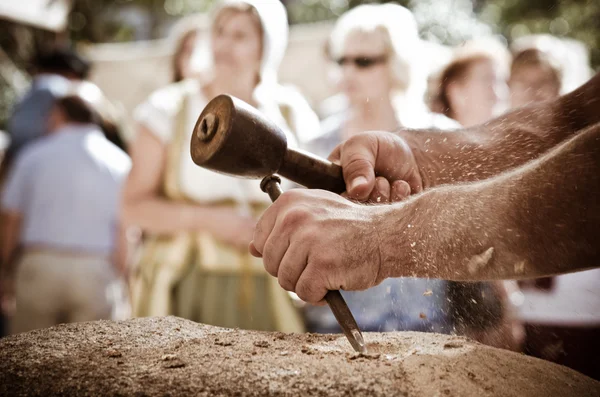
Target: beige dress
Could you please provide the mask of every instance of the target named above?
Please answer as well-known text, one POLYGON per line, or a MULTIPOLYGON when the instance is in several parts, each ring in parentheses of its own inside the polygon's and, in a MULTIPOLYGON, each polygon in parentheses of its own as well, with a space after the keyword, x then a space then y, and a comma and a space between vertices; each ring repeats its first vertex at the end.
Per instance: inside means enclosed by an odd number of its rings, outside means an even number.
MULTIPOLYGON (((302 332, 305 328, 289 294, 280 287, 276 279, 266 273, 261 260, 218 241, 208 233, 181 233, 176 235, 154 235, 146 238, 138 258, 132 290, 133 311, 135 316, 151 316, 174 315, 203 323, 225 327, 288 332, 302 332)), ((260 190, 260 181, 233 178, 202 169, 194 164, 189 153, 191 134, 197 118, 208 101, 203 96, 198 83, 194 81, 186 81, 166 87, 156 92, 136 110, 136 119, 156 135, 166 146, 168 151, 163 190, 164 196, 170 200, 216 206, 228 205, 242 213, 258 215, 270 204, 268 196, 260 190)), ((274 122, 284 124, 283 117, 276 106, 259 107, 274 122)))

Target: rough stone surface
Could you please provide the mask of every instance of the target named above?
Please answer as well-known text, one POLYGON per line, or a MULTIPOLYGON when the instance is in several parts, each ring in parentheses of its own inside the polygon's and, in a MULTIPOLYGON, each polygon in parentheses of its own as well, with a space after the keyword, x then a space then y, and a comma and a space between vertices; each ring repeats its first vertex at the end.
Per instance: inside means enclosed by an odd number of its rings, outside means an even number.
POLYGON ((105 321, 64 325, 0 339, 0 395, 5 396, 95 396, 99 395, 166 396, 192 395, 209 396, 402 396, 410 397, 439 396, 502 396, 529 397, 600 396, 600 383, 567 368, 518 354, 481 345, 459 337, 420 333, 366 333, 365 338, 370 351, 368 355, 356 355, 342 335, 288 334, 233 330, 202 325, 174 317, 136 319, 120 322, 105 321))

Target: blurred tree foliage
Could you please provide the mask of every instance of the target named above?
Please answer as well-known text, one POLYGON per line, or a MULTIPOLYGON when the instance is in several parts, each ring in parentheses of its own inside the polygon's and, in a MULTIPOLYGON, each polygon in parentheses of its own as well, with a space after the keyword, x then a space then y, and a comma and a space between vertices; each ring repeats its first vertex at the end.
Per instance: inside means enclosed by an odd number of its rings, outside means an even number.
MULTIPOLYGON (((414 13, 424 38, 450 45, 455 45, 468 39, 490 33, 500 34, 509 41, 530 33, 549 33, 559 36, 566 36, 583 41, 590 48, 593 66, 600 66, 600 1, 596 0, 400 0, 392 2, 410 8, 414 13)), ((93 42, 124 41, 135 39, 135 27, 130 25, 131 19, 123 18, 124 10, 133 10, 145 14, 148 27, 146 38, 157 38, 164 34, 164 27, 177 18, 191 13, 207 11, 217 0, 75 0, 70 22, 70 34, 73 39, 93 42)), ((386 0, 282 0, 288 10, 291 24, 333 20, 352 7, 367 3, 382 3, 386 0)))
MULTIPOLYGON (((450 45, 455 45, 465 40, 487 33, 499 33, 509 42, 521 36, 533 33, 548 33, 561 37, 568 37, 579 40, 586 44, 590 51, 592 65, 596 70, 600 65, 600 1, 595 0, 417 0, 406 0, 402 1, 390 1, 410 8, 419 22, 422 37, 450 45)), ((367 1, 345 0, 287 0, 291 23, 301 23, 322 20, 333 19, 348 9, 359 4, 389 2, 375 0, 367 1)))
POLYGON ((549 33, 559 37, 569 37, 581 41, 586 44, 590 51, 592 65, 597 71, 600 66, 600 1, 596 0, 530 0, 526 1, 516 0, 489 0, 480 2, 480 13, 481 19, 492 26, 510 40, 532 33, 549 33))

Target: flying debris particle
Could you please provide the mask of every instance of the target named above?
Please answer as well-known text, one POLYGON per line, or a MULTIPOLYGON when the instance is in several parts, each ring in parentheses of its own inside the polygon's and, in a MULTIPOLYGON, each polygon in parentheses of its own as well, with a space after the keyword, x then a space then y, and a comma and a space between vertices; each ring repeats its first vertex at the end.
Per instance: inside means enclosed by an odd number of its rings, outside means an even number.
POLYGON ((431 289, 427 289, 423 294, 423 296, 431 296, 433 293, 431 289))
POLYGON ((426 319, 427 317, 425 313, 421 312, 419 315, 420 318, 422 319, 426 319))
POLYGON ((478 255, 473 256, 469 261, 467 265, 467 268, 470 274, 473 274, 477 272, 482 268, 486 266, 493 256, 494 248, 490 247, 484 252, 478 255))
POLYGON ((516 263, 514 267, 515 273, 517 273, 519 274, 524 272, 525 266, 525 261, 521 261, 521 262, 516 263))

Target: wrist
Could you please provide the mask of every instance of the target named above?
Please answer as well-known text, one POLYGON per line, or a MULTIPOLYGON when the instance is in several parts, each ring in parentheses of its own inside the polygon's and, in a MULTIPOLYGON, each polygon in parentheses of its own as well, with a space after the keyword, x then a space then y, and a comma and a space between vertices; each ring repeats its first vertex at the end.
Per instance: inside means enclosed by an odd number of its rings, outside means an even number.
POLYGON ((374 229, 377 233, 377 246, 379 254, 379 261, 378 274, 376 282, 379 283, 388 278, 407 276, 409 274, 411 267, 410 243, 413 239, 414 226, 411 222, 411 209, 408 202, 375 207, 377 209, 374 214, 374 229))

